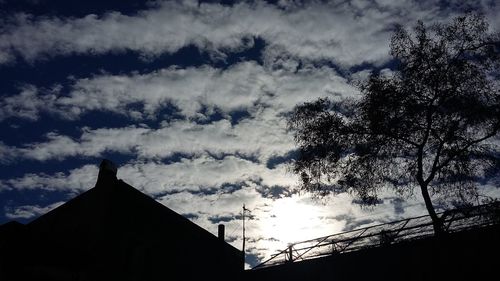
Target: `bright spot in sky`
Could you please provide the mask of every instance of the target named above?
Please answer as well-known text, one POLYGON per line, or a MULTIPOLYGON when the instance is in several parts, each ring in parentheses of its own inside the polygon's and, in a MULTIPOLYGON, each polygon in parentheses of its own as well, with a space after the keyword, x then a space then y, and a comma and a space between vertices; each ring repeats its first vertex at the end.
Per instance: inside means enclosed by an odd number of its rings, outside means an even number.
POLYGON ((328 217, 328 209, 319 202, 316 202, 308 197, 294 195, 294 196, 277 200, 269 206, 269 217, 263 221, 261 225, 263 233, 267 234, 278 243, 273 244, 281 248, 273 249, 276 251, 282 250, 287 247, 290 243, 298 242, 333 234, 342 231, 342 223, 328 217))

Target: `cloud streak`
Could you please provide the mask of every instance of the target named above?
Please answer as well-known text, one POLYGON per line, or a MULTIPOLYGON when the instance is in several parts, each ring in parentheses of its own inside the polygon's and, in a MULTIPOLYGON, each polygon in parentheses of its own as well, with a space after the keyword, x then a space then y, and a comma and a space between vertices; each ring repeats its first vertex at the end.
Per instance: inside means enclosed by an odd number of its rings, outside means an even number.
MULTIPOLYGON (((185 191, 206 193, 210 193, 218 189, 223 189, 225 185, 244 186, 257 184, 264 187, 282 186, 287 187, 293 186, 296 179, 293 175, 287 173, 285 165, 278 165, 273 169, 269 169, 263 164, 257 163, 234 156, 226 156, 220 160, 207 155, 202 155, 195 158, 183 158, 176 162, 168 164, 152 161, 124 164, 119 170, 118 176, 135 187, 153 196, 166 193, 185 191)), ((97 175, 97 168, 93 165, 85 165, 65 173, 48 174, 42 173, 35 174, 29 173, 19 178, 5 179, 0 180, 0 190, 8 190, 12 189, 23 190, 57 190, 78 193, 94 186, 97 175)))
POLYGON ((54 203, 44 207, 36 205, 30 205, 18 206, 14 208, 5 207, 5 216, 10 219, 29 219, 38 216, 42 215, 52 210, 65 203, 66 202, 58 202, 54 203))
MULTIPOLYGON (((272 55, 277 48, 295 57, 316 60, 332 60, 340 64, 360 64, 364 62, 379 63, 388 58, 386 42, 395 23, 413 22, 417 19, 442 19, 448 17, 451 10, 443 10, 433 1, 345 1, 313 2, 306 6, 289 2, 273 5, 258 1, 253 3, 242 2, 231 6, 204 3, 199 4, 195 1, 174 2, 166 1, 130 16, 112 12, 101 15, 88 15, 82 18, 36 17, 25 14, 18 14, 3 22, 4 27, 0 36, 0 63, 11 63, 17 54, 25 60, 30 62, 53 56, 77 54, 100 54, 115 52, 133 51, 146 58, 155 57, 164 53, 173 53, 186 46, 193 45, 214 55, 224 57, 225 53, 248 47, 248 38, 261 37, 268 43, 266 52, 272 55)), ((485 1, 477 5, 488 13, 493 13, 497 7, 485 1)))
POLYGON ((264 164, 270 157, 283 155, 295 147, 291 136, 287 134, 285 120, 274 116, 267 116, 265 111, 251 119, 246 119, 233 126, 230 121, 224 119, 203 125, 188 121, 177 121, 166 123, 164 127, 157 129, 147 127, 135 126, 116 128, 101 128, 97 129, 83 128, 80 138, 74 138, 56 133, 47 133, 45 142, 32 143, 17 147, 8 146, 0 143, 0 152, 6 156, 3 158, 4 164, 21 159, 29 159, 41 161, 54 160, 62 160, 72 157, 100 157, 105 153, 110 152, 133 156, 139 159, 164 159, 179 154, 189 156, 198 156, 206 153, 218 157, 223 157, 227 155, 238 155, 242 157, 255 159, 264 164))
POLYGON ((97 178, 98 170, 95 165, 84 165, 82 167, 70 170, 67 172, 59 172, 54 174, 38 173, 25 173, 22 177, 6 179, 0 179, 0 192, 14 189, 19 190, 35 190, 58 191, 66 191, 72 194, 76 194, 82 191, 88 190, 90 188, 94 185, 97 178))
POLYGON ((334 70, 328 67, 315 67, 307 64, 301 68, 272 70, 253 62, 241 62, 225 70, 219 69, 209 66, 181 68, 172 67, 144 74, 113 75, 105 74, 75 80, 70 86, 68 93, 56 85, 49 89, 39 89, 32 85, 25 86, 19 94, 6 97, 0 104, 0 121, 12 117, 35 120, 44 112, 59 116, 65 119, 73 120, 90 111, 113 112, 139 120, 148 119, 169 118, 160 111, 173 105, 181 116, 193 119, 206 119, 210 117, 206 115, 218 110, 225 114, 228 119, 231 112, 244 110, 253 113, 264 107, 271 107, 279 113, 286 113, 299 102, 303 101, 305 96, 309 99, 335 94, 346 96, 354 96, 359 92, 334 70), (206 110, 205 115, 200 111, 206 110))

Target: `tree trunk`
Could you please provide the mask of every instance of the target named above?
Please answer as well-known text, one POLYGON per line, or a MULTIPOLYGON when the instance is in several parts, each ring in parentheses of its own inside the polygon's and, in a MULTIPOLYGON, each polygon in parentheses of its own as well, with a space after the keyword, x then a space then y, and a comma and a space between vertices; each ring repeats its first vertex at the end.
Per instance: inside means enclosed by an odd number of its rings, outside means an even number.
POLYGON ((444 233, 443 224, 442 220, 437 215, 431 200, 428 190, 428 185, 424 184, 421 183, 420 185, 423 198, 428 212, 432 220, 435 236, 439 236, 443 234, 444 233))

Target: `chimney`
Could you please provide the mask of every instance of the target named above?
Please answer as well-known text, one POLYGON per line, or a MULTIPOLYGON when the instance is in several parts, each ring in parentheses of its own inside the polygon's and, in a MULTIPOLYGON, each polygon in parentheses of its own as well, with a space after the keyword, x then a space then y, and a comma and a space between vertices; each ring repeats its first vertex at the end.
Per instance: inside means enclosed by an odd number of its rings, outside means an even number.
POLYGON ((218 238, 222 241, 226 240, 225 239, 225 228, 224 224, 219 224, 218 227, 218 238))
POLYGON ((117 179, 116 175, 117 173, 117 168, 115 164, 111 161, 107 159, 103 159, 101 163, 100 162, 98 178, 96 183, 96 187, 101 186, 109 185, 115 183, 117 179))

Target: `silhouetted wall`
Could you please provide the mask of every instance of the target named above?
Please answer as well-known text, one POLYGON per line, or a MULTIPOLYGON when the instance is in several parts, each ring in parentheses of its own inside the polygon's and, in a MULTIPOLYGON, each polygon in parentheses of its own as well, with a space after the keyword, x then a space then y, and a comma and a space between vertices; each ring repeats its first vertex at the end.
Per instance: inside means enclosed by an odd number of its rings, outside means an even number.
POLYGON ((298 281, 315 280, 319 281, 326 280, 344 281, 363 280, 498 280, 500 269, 500 226, 486 228, 457 233, 441 238, 430 238, 370 249, 310 260, 302 261, 271 267, 254 270, 246 272, 246 280, 264 281, 277 280, 298 281))

